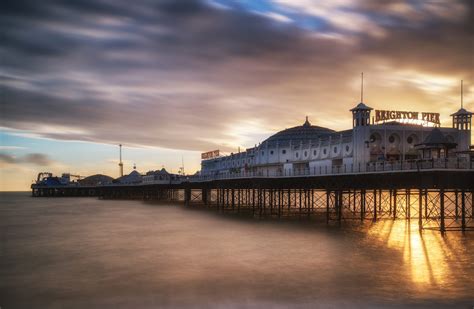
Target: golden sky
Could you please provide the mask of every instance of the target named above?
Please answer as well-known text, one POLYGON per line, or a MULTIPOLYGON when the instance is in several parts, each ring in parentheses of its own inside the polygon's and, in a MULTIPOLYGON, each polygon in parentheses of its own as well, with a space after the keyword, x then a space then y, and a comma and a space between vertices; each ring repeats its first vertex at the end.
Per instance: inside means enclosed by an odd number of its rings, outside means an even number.
POLYGON ((404 1, 348 0, 322 1, 300 0, 223 1, 136 1, 113 1, 35 2, 6 4, 0 20, 5 34, 0 50, 2 57, 1 77, 0 190, 26 190, 38 171, 70 172, 82 174, 106 173, 117 177, 117 143, 125 144, 126 171, 135 163, 141 172, 163 167, 176 172, 183 160, 188 173, 199 169, 199 152, 217 149, 227 152, 250 147, 279 130, 302 124, 307 114, 312 124, 338 129, 348 129, 351 125, 350 109, 359 102, 360 72, 365 72, 364 102, 373 108, 440 112, 443 125, 450 125, 450 115, 460 107, 460 79, 464 80, 464 100, 466 109, 474 111, 474 66, 472 1, 404 1))

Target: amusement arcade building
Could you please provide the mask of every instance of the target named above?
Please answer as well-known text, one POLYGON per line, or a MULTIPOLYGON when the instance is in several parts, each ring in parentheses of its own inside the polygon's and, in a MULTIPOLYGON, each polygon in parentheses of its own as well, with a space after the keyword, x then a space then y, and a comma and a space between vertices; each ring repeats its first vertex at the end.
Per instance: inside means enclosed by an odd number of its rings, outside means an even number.
POLYGON ((391 111, 376 111, 361 102, 351 110, 353 116, 352 129, 341 131, 336 131, 311 124, 308 119, 301 125, 278 132, 256 146, 243 152, 217 157, 203 155, 201 176, 220 176, 244 174, 267 176, 280 176, 300 174, 325 174, 337 172, 361 172, 373 170, 376 166, 399 164, 403 169, 403 164, 412 164, 416 162, 442 160, 446 162, 454 160, 465 162, 469 161, 471 138, 471 123, 472 113, 462 108, 452 115, 452 127, 440 127, 439 113, 426 113, 391 111), (434 127, 425 126, 421 123, 432 123, 434 127))

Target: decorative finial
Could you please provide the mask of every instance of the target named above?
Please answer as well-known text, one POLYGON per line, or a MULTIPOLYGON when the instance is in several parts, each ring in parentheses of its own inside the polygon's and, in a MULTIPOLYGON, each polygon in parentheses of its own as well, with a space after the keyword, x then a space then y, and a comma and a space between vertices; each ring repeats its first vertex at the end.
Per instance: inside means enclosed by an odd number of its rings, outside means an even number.
POLYGON ((136 164, 134 162, 133 169, 136 170, 136 164))
POLYGON ((311 126, 311 125, 308 119, 308 116, 306 116, 306 118, 305 122, 303 126, 311 126))

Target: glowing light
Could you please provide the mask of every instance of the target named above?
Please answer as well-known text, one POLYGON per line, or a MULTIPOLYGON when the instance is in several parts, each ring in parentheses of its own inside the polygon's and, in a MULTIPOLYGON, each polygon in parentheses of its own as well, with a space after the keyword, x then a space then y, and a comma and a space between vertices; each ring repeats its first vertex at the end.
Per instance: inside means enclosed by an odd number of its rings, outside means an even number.
POLYGON ((440 235, 438 231, 425 231, 421 234, 418 229, 418 224, 416 220, 409 221, 403 220, 389 221, 379 222, 370 228, 369 235, 385 243, 390 248, 395 249, 401 253, 405 265, 407 265, 407 275, 419 290, 427 290, 435 286, 449 286, 449 282, 454 277, 449 261, 450 257, 456 255, 456 250, 462 250, 454 246, 447 246, 440 235))

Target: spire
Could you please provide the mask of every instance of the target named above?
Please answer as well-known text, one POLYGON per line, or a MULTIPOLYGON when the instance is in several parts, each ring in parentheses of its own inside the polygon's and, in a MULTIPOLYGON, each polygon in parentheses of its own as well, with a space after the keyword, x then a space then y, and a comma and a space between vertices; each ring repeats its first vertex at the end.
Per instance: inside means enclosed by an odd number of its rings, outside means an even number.
POLYGON ((312 126, 311 125, 308 119, 308 116, 306 116, 306 120, 304 124, 302 125, 306 127, 308 126, 312 126))
POLYGON ((461 80, 461 108, 455 113, 450 115, 453 116, 469 115, 473 115, 474 113, 468 111, 464 109, 463 104, 463 80, 461 80))
POLYGON ((124 176, 123 175, 123 170, 122 153, 122 144, 119 144, 119 169, 120 177, 124 176))
POLYGON ((361 98, 360 102, 363 103, 363 80, 364 82, 363 72, 361 72, 361 98))

